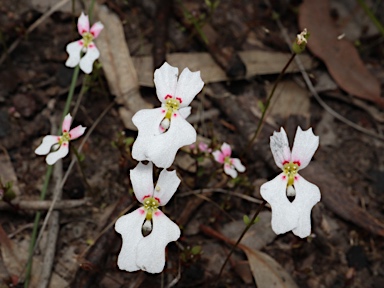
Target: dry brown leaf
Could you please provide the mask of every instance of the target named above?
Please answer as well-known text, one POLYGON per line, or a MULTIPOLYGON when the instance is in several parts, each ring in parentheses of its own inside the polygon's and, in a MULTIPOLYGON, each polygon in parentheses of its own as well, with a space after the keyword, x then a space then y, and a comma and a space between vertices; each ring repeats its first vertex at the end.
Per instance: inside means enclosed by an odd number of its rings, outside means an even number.
POLYGON ((247 256, 249 264, 258 288, 296 288, 298 287, 286 270, 283 269, 273 258, 266 254, 260 251, 250 249, 249 247, 242 245, 238 246, 244 251, 247 256))
POLYGON ((300 7, 299 16, 299 22, 302 29, 307 28, 311 36, 308 42, 308 48, 318 57, 324 61, 331 75, 341 88, 353 95, 373 102, 384 108, 384 99, 380 97, 381 93, 380 83, 366 68, 353 44, 345 39, 337 39, 340 34, 330 15, 329 0, 317 1, 309 0, 305 0, 300 7))
MULTIPOLYGON (((119 109, 120 116, 126 128, 133 130, 138 130, 133 124, 131 118, 138 111, 147 108, 153 108, 153 106, 143 100, 140 94, 138 78, 126 41, 122 24, 118 17, 104 6, 95 5, 98 18, 103 23, 104 28, 97 40, 97 46, 100 51, 100 59, 112 94, 116 96, 115 100, 118 104, 123 105, 119 109)), ((153 69, 151 75, 151 80, 153 83, 153 69)))
MULTIPOLYGON (((181 70, 187 67, 192 71, 201 71, 202 80, 206 83, 205 84, 230 80, 226 75, 226 74, 210 55, 209 53, 173 53, 171 54, 166 54, 167 62, 172 65, 177 67, 181 70)), ((248 51, 239 52, 240 57, 246 65, 247 73, 246 78, 247 78, 257 75, 274 74, 278 74, 287 62, 290 56, 290 54, 275 52, 256 50, 248 51)), ((153 58, 150 56, 145 56, 141 57, 134 57, 133 62, 139 78, 139 84, 143 86, 150 87, 154 87, 153 78, 153 74, 154 70, 153 65, 153 58)), ((315 67, 315 63, 308 55, 303 55, 302 59, 305 69, 309 70, 315 67)), ((300 69, 293 63, 288 69, 288 72, 296 72, 300 69)))

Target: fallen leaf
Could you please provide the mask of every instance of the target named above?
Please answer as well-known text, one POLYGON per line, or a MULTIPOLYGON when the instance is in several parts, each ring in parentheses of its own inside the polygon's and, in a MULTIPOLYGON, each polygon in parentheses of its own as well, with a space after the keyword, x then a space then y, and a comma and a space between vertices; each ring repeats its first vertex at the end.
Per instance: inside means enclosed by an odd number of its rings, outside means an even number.
MULTIPOLYGON (((117 15, 109 11, 107 7, 95 5, 96 13, 99 19, 103 23, 104 28, 97 40, 97 46, 100 51, 100 59, 112 94, 116 96, 115 100, 118 104, 122 105, 119 109, 120 116, 126 128, 133 130, 137 130, 131 119, 136 112, 142 109, 149 108, 153 108, 153 106, 142 99, 139 88, 138 76, 130 55, 129 49, 127 45, 122 24, 117 15)), ((151 72, 151 80, 153 83, 153 69, 151 72)))
MULTIPOLYGON (((227 76, 225 72, 214 60, 209 53, 173 53, 166 55, 167 62, 172 65, 177 67, 181 70, 187 67, 192 71, 201 71, 201 76, 205 84, 230 80, 227 76)), ((243 62, 246 66, 247 73, 244 78, 249 78, 256 75, 277 74, 281 72, 282 68, 287 62, 291 54, 276 52, 256 50, 252 50, 250 51, 243 51, 238 53, 243 62)), ((153 74, 154 70, 153 65, 153 60, 152 56, 144 56, 140 57, 134 57, 133 62, 139 78, 139 83, 141 86, 152 87, 154 86, 153 79, 153 74)), ((311 69, 315 67, 315 63, 308 55, 303 55, 302 59, 305 69, 311 69)), ((287 73, 300 71, 294 62, 287 70, 287 73)))
POLYGON ((381 93, 380 83, 366 68, 357 51, 353 44, 349 41, 345 39, 337 39, 340 34, 330 15, 330 11, 329 0, 319 1, 305 0, 300 7, 299 16, 299 24, 302 29, 307 28, 311 36, 308 42, 308 47, 310 51, 325 62, 329 72, 340 87, 349 93, 360 98, 373 102, 384 108, 384 99, 380 97, 381 93))

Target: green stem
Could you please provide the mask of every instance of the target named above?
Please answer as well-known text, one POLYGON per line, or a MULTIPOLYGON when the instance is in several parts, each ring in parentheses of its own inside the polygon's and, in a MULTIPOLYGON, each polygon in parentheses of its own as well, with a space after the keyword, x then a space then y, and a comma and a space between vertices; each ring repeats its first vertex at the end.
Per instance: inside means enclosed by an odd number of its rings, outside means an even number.
POLYGON ((356 0, 363 9, 367 15, 373 23, 378 29, 382 35, 383 37, 384 35, 384 27, 371 10, 367 5, 364 0, 356 0))
POLYGON ((267 101, 264 108, 262 112, 262 115, 259 122, 256 130, 253 136, 249 142, 245 150, 244 150, 246 154, 248 152, 251 146, 260 133, 265 116, 270 104, 271 100, 278 85, 285 73, 287 69, 295 57, 297 53, 293 53, 288 61, 282 70, 274 84, 274 85, 267 99, 267 101))
MULTIPOLYGON (((62 121, 67 114, 68 114, 74 93, 75 87, 76 89, 76 84, 78 77, 80 68, 79 65, 77 65, 74 70, 73 74, 70 88, 68 94, 67 98, 63 112, 62 119, 62 121)), ((61 125, 60 126, 61 128, 61 125)))
POLYGON ((253 217, 247 225, 246 227, 240 236, 237 241, 232 247, 230 252, 227 256, 225 261, 221 268, 217 278, 219 279, 220 278, 225 267, 231 256, 238 245, 239 244, 246 233, 254 223, 257 217, 261 211, 264 207, 266 203, 266 202, 264 199, 263 201, 256 211, 253 217))

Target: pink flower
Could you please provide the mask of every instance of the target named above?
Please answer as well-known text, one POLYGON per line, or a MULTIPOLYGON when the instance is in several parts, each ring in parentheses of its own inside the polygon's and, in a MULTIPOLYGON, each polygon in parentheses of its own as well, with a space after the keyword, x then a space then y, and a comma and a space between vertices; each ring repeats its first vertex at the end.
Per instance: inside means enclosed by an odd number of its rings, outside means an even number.
POLYGON ((221 151, 219 150, 212 152, 212 154, 217 162, 224 164, 224 171, 228 176, 229 174, 232 178, 236 178, 238 174, 237 171, 242 172, 243 172, 247 169, 241 164, 241 161, 237 158, 232 158, 230 157, 232 152, 230 145, 226 143, 223 143, 221 147, 221 151))
POLYGON ((96 37, 97 38, 101 31, 104 27, 101 22, 97 22, 89 29, 89 20, 87 16, 82 13, 78 20, 78 32, 83 37, 79 41, 72 42, 67 45, 66 50, 69 55, 69 57, 66 62, 65 65, 72 68, 77 66, 79 64, 81 69, 84 73, 88 74, 92 72, 93 66, 94 61, 98 58, 100 54, 93 41, 96 37), (84 55, 82 56, 82 52, 84 55))
POLYGON ((70 130, 70 127, 72 119, 71 115, 67 114, 63 121, 62 130, 63 136, 48 135, 44 137, 41 145, 34 151, 38 155, 47 155, 46 160, 47 164, 52 165, 58 161, 59 159, 63 158, 68 154, 69 150, 69 141, 76 139, 84 134, 86 128, 80 125, 70 130))
POLYGON ((212 151, 212 149, 207 147, 209 146, 206 143, 202 142, 201 141, 198 145, 200 151, 202 152, 211 153, 212 151))

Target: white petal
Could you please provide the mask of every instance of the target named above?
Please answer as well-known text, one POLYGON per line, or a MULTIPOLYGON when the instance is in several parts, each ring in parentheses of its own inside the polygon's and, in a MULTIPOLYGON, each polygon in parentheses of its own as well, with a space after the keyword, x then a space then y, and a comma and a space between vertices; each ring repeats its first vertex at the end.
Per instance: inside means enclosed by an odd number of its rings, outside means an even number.
POLYGON ((180 236, 180 231, 179 227, 164 214, 159 210, 155 214, 153 218, 153 229, 151 233, 140 241, 137 247, 137 252, 136 263, 141 269, 150 273, 160 273, 164 269, 165 263, 165 248, 169 242, 177 240, 180 236))
POLYGON ((156 91, 158 99, 163 103, 165 102, 165 98, 168 94, 174 98, 176 90, 177 81, 178 73, 178 68, 176 67, 170 66, 166 61, 160 68, 155 70, 154 77, 154 82, 156 87, 156 91))
POLYGON ((80 63, 80 68, 84 73, 89 74, 92 72, 93 68, 93 64, 95 60, 99 58, 100 54, 94 43, 92 43, 88 46, 86 54, 81 58, 80 63))
POLYGON ((164 169, 160 172, 159 178, 154 190, 154 197, 159 198, 160 200, 160 205, 163 206, 167 204, 170 199, 176 191, 181 181, 180 180, 177 176, 175 170, 171 171, 166 171, 168 170, 164 169))
POLYGON ((300 162, 300 169, 304 168, 308 165, 312 158, 319 145, 319 136, 315 136, 313 133, 312 128, 308 129, 309 130, 303 131, 299 126, 295 136, 294 144, 293 144, 291 160, 296 162, 300 162))
POLYGON ((78 19, 78 21, 77 25, 79 34, 82 35, 84 33, 89 31, 89 19, 87 15, 85 15, 82 11, 82 13, 78 19))
POLYGON ((190 106, 189 105, 195 96, 200 92, 204 85, 204 83, 201 78, 200 73, 200 71, 195 72, 191 72, 188 68, 185 68, 182 72, 179 78, 177 85, 175 94, 175 98, 179 98, 183 99, 180 105, 182 107, 190 106))
POLYGON ((153 166, 152 162, 150 162, 146 165, 140 162, 139 162, 135 168, 131 170, 130 171, 130 179, 132 184, 133 190, 138 201, 142 203, 145 198, 148 197, 152 197, 153 191, 153 175, 152 177, 153 166))
POLYGON ((189 105, 188 107, 184 107, 179 109, 179 112, 184 119, 186 119, 191 113, 191 108, 189 105))
POLYGON ((63 120, 62 127, 62 132, 65 133, 63 132, 68 132, 70 129, 71 124, 72 120, 72 118, 69 112, 64 118, 63 120))
POLYGON ((68 44, 66 48, 67 53, 69 54, 69 58, 67 60, 65 64, 67 67, 71 67, 71 68, 75 67, 79 64, 81 51, 83 47, 82 40, 79 40, 68 44))
POLYGON ((48 135, 43 138, 42 142, 39 147, 36 148, 35 153, 38 155, 44 155, 48 154, 51 150, 52 146, 58 142, 60 138, 60 136, 48 135))
POLYGON ((162 114, 163 108, 157 108, 155 109, 146 109, 138 111, 133 117, 132 120, 135 125, 138 129, 138 136, 132 148, 132 157, 137 160, 140 161, 146 160, 151 161, 159 168, 168 168, 173 163, 176 153, 180 147, 194 143, 196 140, 196 132, 192 125, 185 120, 178 112, 172 115, 170 126, 168 130, 164 133, 159 133, 159 126, 164 114, 162 114))
POLYGON ((52 165, 58 161, 59 159, 63 158, 68 154, 69 150, 69 143, 67 142, 63 142, 60 147, 57 151, 49 153, 46 159, 47 164, 52 165))
POLYGON ((131 272, 136 271, 140 269, 136 264, 136 256, 137 246, 140 241, 144 238, 142 234, 142 227, 146 214, 143 208, 139 208, 132 212, 119 218, 115 224, 115 230, 122 235, 122 247, 118 257, 118 261, 117 262, 119 269, 124 270, 131 272))
POLYGON ((278 167, 282 169, 283 167, 283 163, 286 162, 290 162, 291 158, 291 155, 287 136, 285 131, 282 127, 279 133, 275 131, 271 137, 270 138, 270 145, 271 149, 275 162, 278 167))
POLYGON ((231 161, 233 165, 236 169, 236 170, 240 172, 244 172, 246 169, 244 165, 242 165, 241 161, 237 158, 232 158, 231 161))
POLYGON ((299 175, 297 175, 297 180, 294 181, 294 184, 296 192, 296 197, 292 203, 294 207, 298 214, 298 218, 297 227, 293 229, 293 233, 299 237, 304 238, 310 235, 311 231, 311 211, 314 205, 319 202, 321 197, 319 188, 315 185, 309 182, 299 175))
POLYGON ((224 164, 224 171, 225 173, 233 178, 236 178, 238 174, 234 167, 235 166, 232 166, 228 164, 224 164))
POLYGON ((296 200, 296 199, 291 203, 288 199, 286 195, 286 190, 287 180, 282 172, 276 177, 272 180, 262 185, 260 189, 261 196, 271 205, 272 215, 272 220, 271 222, 273 231, 277 234, 285 233, 297 227, 298 219, 299 215, 298 212, 293 204, 296 200))

